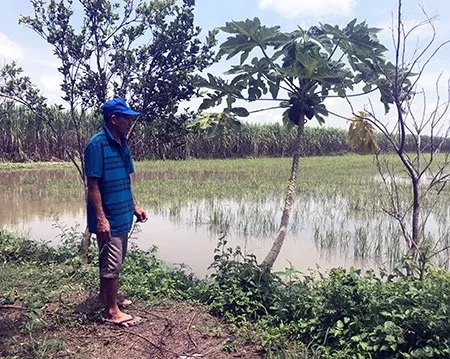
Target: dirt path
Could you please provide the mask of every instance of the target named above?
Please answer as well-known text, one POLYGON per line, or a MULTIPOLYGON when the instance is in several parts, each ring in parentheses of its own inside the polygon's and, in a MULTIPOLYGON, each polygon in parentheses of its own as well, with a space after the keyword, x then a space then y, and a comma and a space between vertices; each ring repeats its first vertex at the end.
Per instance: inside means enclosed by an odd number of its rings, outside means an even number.
POLYGON ((24 347, 27 352, 34 352, 34 357, 63 358, 97 358, 124 359, 147 358, 161 359, 228 358, 263 358, 255 345, 248 344, 243 339, 229 333, 226 327, 216 318, 208 314, 203 308, 183 303, 168 303, 149 308, 142 304, 132 304, 126 311, 144 318, 144 323, 138 327, 122 328, 104 324, 101 319, 101 311, 89 305, 90 297, 84 300, 78 297, 82 301, 72 298, 62 306, 58 303, 50 303, 44 308, 45 313, 40 328, 27 335, 21 334, 19 328, 23 326, 27 319, 26 310, 20 309, 20 303, 15 307, 0 307, 0 358, 15 354, 22 358, 24 347), (51 350, 55 343, 59 343, 56 349, 51 350), (46 350, 48 355, 43 355, 46 350))

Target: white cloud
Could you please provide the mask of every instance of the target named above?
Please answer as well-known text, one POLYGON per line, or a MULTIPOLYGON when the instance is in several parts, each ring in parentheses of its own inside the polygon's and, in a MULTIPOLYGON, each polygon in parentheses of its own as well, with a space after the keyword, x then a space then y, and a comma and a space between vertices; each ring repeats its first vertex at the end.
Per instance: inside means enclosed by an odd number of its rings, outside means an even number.
POLYGON ((8 38, 8 36, 3 33, 0 32, 0 56, 4 58, 5 59, 11 60, 15 60, 23 58, 23 49, 8 38))
MULTIPOLYGON (((429 41, 433 35, 433 28, 430 24, 425 22, 418 19, 403 19, 403 30, 405 34, 408 34, 408 43, 409 47, 416 47, 422 45, 426 45, 429 41)), ((397 36, 397 22, 385 22, 377 26, 381 31, 378 36, 381 42, 385 45, 389 46, 393 46, 393 35, 396 40, 397 36)), ((396 17, 394 20, 397 21, 396 17)))
POLYGON ((42 89, 45 91, 51 92, 55 92, 60 90, 60 85, 62 81, 61 75, 57 74, 47 74, 42 76, 41 75, 40 82, 42 85, 42 89))
POLYGON ((349 15, 355 7, 356 0, 317 0, 313 1, 303 0, 259 0, 259 7, 262 9, 274 9, 281 15, 287 18, 294 18, 299 16, 314 15, 318 16, 334 14, 343 15, 349 15))
POLYGON ((46 74, 42 75, 39 79, 38 87, 41 89, 43 94, 49 99, 50 103, 60 103, 63 101, 61 100, 62 92, 60 86, 62 82, 62 77, 58 72, 53 74, 46 74))

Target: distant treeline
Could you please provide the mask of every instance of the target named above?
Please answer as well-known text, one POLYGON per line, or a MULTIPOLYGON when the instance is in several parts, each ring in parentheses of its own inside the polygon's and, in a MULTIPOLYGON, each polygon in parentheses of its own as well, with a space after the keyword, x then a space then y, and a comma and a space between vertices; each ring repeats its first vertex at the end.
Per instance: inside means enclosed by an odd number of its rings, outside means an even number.
MULTIPOLYGON (((189 132, 183 129, 166 133, 156 132, 151 124, 141 124, 136 127, 129 141, 135 160, 206 158, 279 157, 292 155, 293 145, 296 133, 294 129, 290 129, 279 124, 243 124, 240 131, 227 130, 217 137, 210 137, 207 133, 189 132)), ((69 125, 68 114, 56 111, 51 129, 48 125, 25 109, 17 107, 7 109, 0 105, 0 160, 16 162, 29 161, 46 161, 69 160, 65 147, 76 151, 79 133, 81 142, 85 144, 91 135, 101 128, 101 118, 90 117, 80 124, 79 132, 69 125)), ((347 131, 343 129, 322 127, 306 127, 304 137, 302 153, 305 156, 339 154, 353 152, 348 143, 347 131)), ((388 143, 382 136, 377 136, 377 143, 382 151, 391 151, 388 143)), ((411 152, 415 148, 413 137, 407 136, 406 150, 411 152)), ((421 141, 422 147, 426 148, 430 141, 429 136, 422 136, 421 141)), ((448 138, 441 150, 450 153, 450 141, 448 138)))

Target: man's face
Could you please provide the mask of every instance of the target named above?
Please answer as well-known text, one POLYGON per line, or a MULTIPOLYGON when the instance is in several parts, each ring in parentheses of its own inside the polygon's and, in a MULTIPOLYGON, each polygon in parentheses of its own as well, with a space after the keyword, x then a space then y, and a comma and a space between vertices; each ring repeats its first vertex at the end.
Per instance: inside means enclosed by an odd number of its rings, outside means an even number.
POLYGON ((129 115, 119 114, 114 114, 111 119, 111 123, 113 124, 116 131, 120 136, 127 136, 132 124, 132 121, 133 117, 129 115))

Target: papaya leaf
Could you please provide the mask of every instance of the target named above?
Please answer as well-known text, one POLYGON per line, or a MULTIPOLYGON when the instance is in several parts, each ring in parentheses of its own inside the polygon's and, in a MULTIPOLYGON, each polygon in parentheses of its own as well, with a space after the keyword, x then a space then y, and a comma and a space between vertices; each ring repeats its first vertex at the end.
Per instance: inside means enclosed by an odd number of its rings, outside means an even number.
POLYGON ((354 149, 361 148, 363 152, 367 154, 371 153, 375 153, 379 149, 373 134, 374 130, 372 125, 367 119, 367 114, 363 112, 359 112, 359 116, 355 116, 350 119, 350 123, 348 135, 349 137, 349 145, 354 149))
POLYGON ((276 99, 278 95, 278 93, 280 89, 280 79, 278 79, 274 82, 268 82, 269 86, 269 90, 271 94, 273 99, 276 99))
POLYGON ((249 114, 248 110, 242 107, 234 107, 236 108, 231 108, 230 111, 231 112, 238 116, 242 117, 246 117, 250 115, 249 114))

